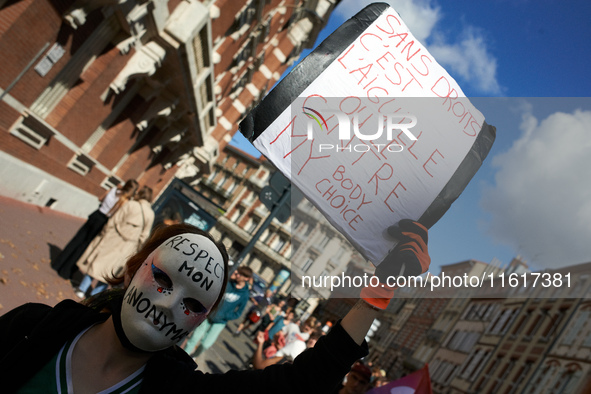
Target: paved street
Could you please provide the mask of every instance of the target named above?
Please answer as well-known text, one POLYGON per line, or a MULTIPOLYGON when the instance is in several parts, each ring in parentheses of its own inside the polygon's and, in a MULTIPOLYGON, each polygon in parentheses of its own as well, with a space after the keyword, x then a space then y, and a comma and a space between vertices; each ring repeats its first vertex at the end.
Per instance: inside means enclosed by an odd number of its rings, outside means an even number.
MULTIPOLYGON (((26 302, 37 302, 53 305, 67 298, 77 299, 69 281, 62 279, 50 266, 51 257, 57 255, 84 222, 84 220, 46 208, 36 206, 0 196, 0 315, 26 302)), ((255 348, 251 339, 244 334, 237 338, 232 337, 230 329, 234 329, 241 320, 239 319, 224 330, 214 346, 197 359, 199 369, 205 372, 224 372, 230 369, 241 369, 246 361, 252 354, 255 348)))

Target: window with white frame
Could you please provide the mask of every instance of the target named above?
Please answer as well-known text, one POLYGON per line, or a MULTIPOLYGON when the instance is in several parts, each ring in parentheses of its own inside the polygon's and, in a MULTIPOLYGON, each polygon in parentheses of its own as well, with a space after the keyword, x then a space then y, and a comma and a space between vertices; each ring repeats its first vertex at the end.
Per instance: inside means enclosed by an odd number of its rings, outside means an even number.
POLYGON ((302 266, 302 270, 303 272, 307 272, 310 268, 314 262, 314 259, 310 256, 309 255, 302 266))
POLYGON ((490 392, 494 393, 498 392, 498 390, 503 383, 507 380, 509 374, 513 372, 513 369, 516 362, 516 359, 512 358, 503 366, 502 372, 494 378, 494 383, 490 391, 490 392))
POLYGON ((230 185, 227 190, 227 193, 230 194, 237 188, 238 183, 236 181, 232 181, 230 185))
POLYGON ((272 249, 276 252, 280 252, 284 245, 285 245, 286 241, 283 237, 280 236, 276 238, 273 244, 272 249))
POLYGON ((290 242, 287 242, 287 246, 283 252, 282 254, 285 258, 290 259, 291 257, 292 250, 292 246, 290 242))
POLYGON ((560 379, 555 386, 556 393, 574 393, 575 389, 578 385, 583 375, 581 369, 578 365, 573 367, 566 370, 562 375, 560 379))
POLYGON ((221 178, 217 185, 219 188, 223 187, 223 186, 227 180, 228 179, 227 174, 224 173, 221 178))
POLYGON ((326 247, 330 240, 330 237, 325 233, 323 233, 316 244, 316 245, 319 249, 323 249, 326 247))
POLYGON ((257 228, 259 224, 259 220, 255 218, 250 218, 245 229, 249 234, 253 234, 257 228))
POLYGON ((70 162, 68 163, 67 167, 73 171, 83 176, 87 175, 95 164, 93 160, 89 157, 81 153, 72 158, 70 162))
POLYGON ((213 182, 213 181, 217 175, 218 173, 217 167, 208 177, 207 180, 209 182, 213 182))
MULTIPOLYGON (((573 324, 570 324, 570 327, 564 336, 561 342, 564 345, 573 345, 575 339, 579 337, 581 332, 583 331, 583 327, 590 322, 591 316, 591 310, 584 310, 578 314, 573 324)), ((588 336, 585 342, 590 344, 585 346, 591 346, 591 343, 588 336)))
POLYGON ((560 309, 562 310, 557 311, 554 315, 550 317, 550 321, 548 322, 546 327, 543 333, 542 332, 542 337, 547 340, 549 340, 554 334, 562 321, 565 314, 565 309, 560 309))
POLYGON ((532 367, 534 361, 527 360, 524 365, 519 368, 518 371, 512 379, 508 379, 508 387, 506 392, 509 394, 513 394, 516 393, 520 386, 523 381, 528 374, 532 367))
POLYGON ((43 122, 39 120, 33 115, 26 112, 10 131, 10 134, 18 138, 22 141, 38 150, 45 145, 50 138, 55 134, 53 130, 43 122))
POLYGON ((478 384, 475 389, 478 391, 482 391, 483 388, 488 382, 492 377, 496 371, 496 370, 502 361, 503 357, 501 356, 497 356, 493 362, 487 370, 478 384))
POLYGON ((547 314, 540 312, 534 314, 534 318, 532 322, 529 326, 529 328, 526 333, 525 336, 526 339, 531 339, 536 333, 542 324, 543 321, 546 315, 547 314))
POLYGON ((102 189, 110 190, 114 187, 115 187, 121 183, 121 180, 114 176, 110 176, 112 177, 106 177, 101 184, 102 189))
POLYGON ((230 219, 233 223, 237 223, 242 215, 244 211, 240 208, 237 208, 232 215, 230 219))

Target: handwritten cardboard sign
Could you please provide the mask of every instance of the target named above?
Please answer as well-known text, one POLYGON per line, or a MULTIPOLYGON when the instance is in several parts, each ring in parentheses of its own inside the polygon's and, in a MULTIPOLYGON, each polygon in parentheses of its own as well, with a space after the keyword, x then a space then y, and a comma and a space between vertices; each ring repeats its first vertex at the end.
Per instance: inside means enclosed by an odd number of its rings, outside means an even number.
POLYGON ((494 140, 495 129, 484 122, 484 117, 467 99, 456 82, 412 35, 398 14, 386 4, 378 3, 367 7, 340 27, 294 69, 240 124, 241 132, 290 179, 344 236, 368 259, 377 265, 394 245, 385 234, 386 228, 404 218, 416 219, 428 227, 437 221, 466 187, 488 153, 494 140))

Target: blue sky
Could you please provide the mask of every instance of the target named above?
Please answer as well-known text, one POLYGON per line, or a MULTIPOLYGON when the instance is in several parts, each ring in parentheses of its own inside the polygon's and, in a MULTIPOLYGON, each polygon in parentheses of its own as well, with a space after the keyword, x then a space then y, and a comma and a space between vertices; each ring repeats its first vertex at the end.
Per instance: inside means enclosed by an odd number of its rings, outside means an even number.
MULTIPOLYGON (((591 98, 591 78, 588 72, 591 56, 591 2, 578 0, 565 2, 546 0, 420 1, 401 0, 389 2, 416 36, 436 59, 457 81, 465 93, 485 116, 488 123, 497 127, 497 139, 488 157, 474 179, 446 214, 430 231, 430 252, 433 261, 432 272, 437 275, 440 266, 468 259, 490 262, 495 257, 505 264, 519 254, 535 269, 562 266, 591 261, 591 176, 587 173, 591 165, 591 98)), ((337 6, 318 42, 370 2, 346 0, 337 6)), ((236 134, 233 144, 249 151, 254 148, 236 134)))

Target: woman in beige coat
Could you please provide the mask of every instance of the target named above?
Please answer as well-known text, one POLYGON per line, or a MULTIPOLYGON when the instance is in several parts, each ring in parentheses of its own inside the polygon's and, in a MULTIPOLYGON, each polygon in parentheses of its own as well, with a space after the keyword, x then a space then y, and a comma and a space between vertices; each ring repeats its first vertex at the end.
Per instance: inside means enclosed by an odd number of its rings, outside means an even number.
POLYGON ((90 294, 93 295, 105 290, 108 286, 105 279, 118 274, 123 268, 128 257, 134 254, 149 236, 154 219, 154 213, 151 207, 152 191, 149 187, 144 186, 137 193, 134 200, 127 201, 109 220, 100 235, 95 238, 78 261, 77 265, 82 272, 86 274, 75 294, 81 298, 85 297, 94 279, 98 282, 90 294))

